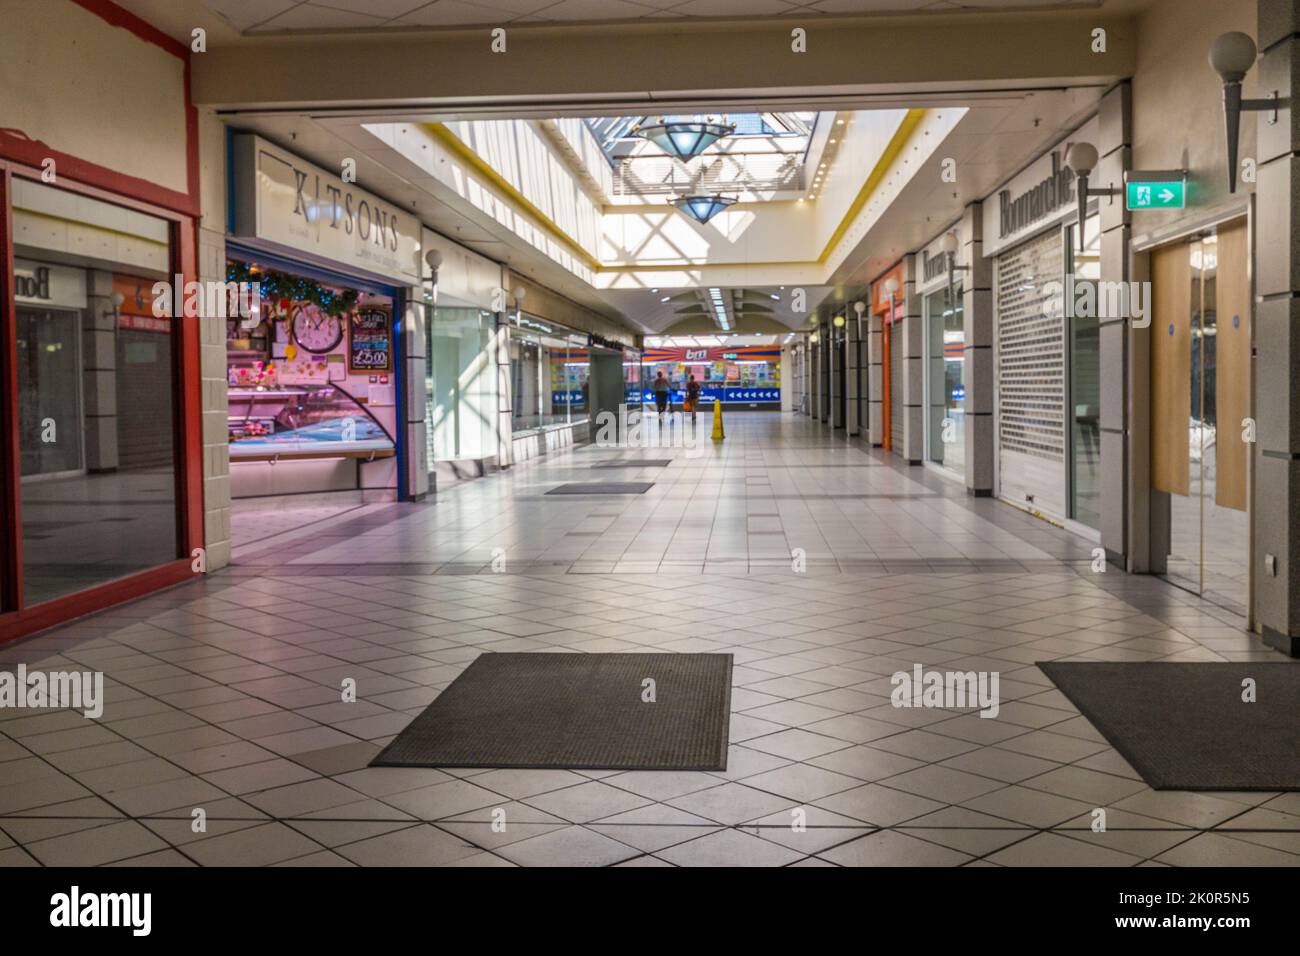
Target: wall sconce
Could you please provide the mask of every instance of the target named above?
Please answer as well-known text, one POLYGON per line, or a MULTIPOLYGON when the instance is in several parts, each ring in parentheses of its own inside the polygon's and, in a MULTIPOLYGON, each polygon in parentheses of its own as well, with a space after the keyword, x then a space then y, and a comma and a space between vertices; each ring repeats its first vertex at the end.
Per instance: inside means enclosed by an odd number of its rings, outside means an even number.
POLYGON ((833 322, 834 327, 838 329, 844 328, 846 321, 844 314, 839 314, 834 317, 833 322))
POLYGON ((888 322, 893 322, 896 303, 895 302, 896 296, 900 288, 900 284, 897 276, 890 276, 884 283, 885 290, 888 295, 890 308, 889 311, 888 322))
POLYGON ((856 314, 858 338, 859 343, 862 341, 862 327, 863 317, 866 310, 866 305, 863 301, 859 300, 853 303, 853 308, 856 314))
POLYGON ((443 261, 443 255, 436 249, 430 249, 425 256, 425 262, 430 271, 430 276, 427 281, 430 286, 430 291, 429 296, 433 299, 436 305, 436 293, 438 278, 438 271, 443 261))
POLYGON ((1106 196, 1113 197, 1121 193, 1121 189, 1111 184, 1104 188, 1089 188, 1089 177, 1099 161, 1099 153, 1094 145, 1084 142, 1075 142, 1070 145, 1066 157, 1066 163, 1075 172, 1077 179, 1078 220, 1081 236, 1086 218, 1088 198, 1095 196, 1106 196))
POLYGON ((120 318, 120 309, 126 298, 123 293, 115 290, 111 294, 109 298, 112 305, 112 314, 116 323, 120 318))
POLYGON ((516 325, 522 325, 522 302, 526 295, 526 291, 524 287, 520 286, 513 289, 513 295, 516 306, 516 325))
POLYGON ((954 304, 955 297, 954 274, 959 271, 970 271, 971 265, 956 265, 956 255, 959 245, 959 241, 955 231, 949 231, 943 238, 941 245, 942 250, 946 256, 947 262, 947 291, 950 304, 954 304))
POLYGON ((1257 59, 1257 48, 1252 38, 1238 30, 1221 34, 1212 44, 1209 53, 1209 63, 1223 80, 1224 112, 1227 137, 1227 150, 1229 193, 1236 193, 1240 116, 1243 110, 1268 112, 1267 124, 1277 124, 1279 106, 1290 102, 1289 98, 1280 98, 1277 90, 1272 91, 1271 97, 1262 99, 1242 99, 1242 81, 1257 59))

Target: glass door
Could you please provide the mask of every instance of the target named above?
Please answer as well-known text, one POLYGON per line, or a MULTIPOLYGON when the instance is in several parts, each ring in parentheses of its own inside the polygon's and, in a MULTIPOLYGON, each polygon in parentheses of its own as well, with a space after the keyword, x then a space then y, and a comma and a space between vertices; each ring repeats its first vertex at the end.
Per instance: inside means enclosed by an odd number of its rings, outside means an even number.
MULTIPOLYGON (((1068 517, 1090 528, 1100 530, 1100 489, 1101 467, 1100 416, 1100 320, 1095 314, 1070 316, 1067 334, 1069 353, 1069 400, 1067 410, 1070 420, 1068 467, 1068 517)), ((1100 278, 1100 218, 1094 215, 1086 219, 1082 238, 1077 223, 1069 227, 1069 261, 1066 271, 1074 277, 1076 296, 1081 285, 1090 284, 1094 293, 1092 301, 1097 302, 1097 283, 1100 278)))
POLYGON ((1168 496, 1165 575, 1170 581, 1244 617, 1249 613, 1249 420, 1251 404, 1251 339, 1247 232, 1244 219, 1179 245, 1154 251, 1152 257, 1155 315, 1152 328, 1152 486, 1168 496))

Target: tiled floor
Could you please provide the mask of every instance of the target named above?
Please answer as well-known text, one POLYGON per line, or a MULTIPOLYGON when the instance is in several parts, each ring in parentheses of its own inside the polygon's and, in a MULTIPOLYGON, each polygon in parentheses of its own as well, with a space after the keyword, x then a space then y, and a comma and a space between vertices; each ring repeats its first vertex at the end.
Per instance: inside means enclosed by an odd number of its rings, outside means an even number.
POLYGON ((1300 794, 1152 792, 1033 665, 1038 660, 1276 660, 1225 611, 1155 579, 1090 571, 1091 544, 992 501, 970 499, 949 480, 830 438, 804 418, 731 415, 725 444, 692 450, 581 448, 453 489, 432 504, 359 506, 308 530, 241 546, 235 566, 196 582, 0 650, 0 665, 103 670, 110 690, 101 721, 70 712, 5 711, 0 718, 0 865, 120 864, 231 865, 1079 865, 1300 864, 1300 794), (480 652, 497 651, 724 651, 736 655, 730 757, 725 773, 367 769, 368 760, 480 652), (914 665, 1000 672, 1002 711, 992 720, 967 711, 892 708, 889 675, 914 665), (589 465, 621 456, 675 459, 667 468, 618 469, 617 479, 656 482, 644 496, 544 498, 557 483, 609 478, 589 465), (1107 809, 1107 832, 1090 830, 1097 807, 1107 809), (357 681, 357 702, 340 700, 346 678, 357 681))

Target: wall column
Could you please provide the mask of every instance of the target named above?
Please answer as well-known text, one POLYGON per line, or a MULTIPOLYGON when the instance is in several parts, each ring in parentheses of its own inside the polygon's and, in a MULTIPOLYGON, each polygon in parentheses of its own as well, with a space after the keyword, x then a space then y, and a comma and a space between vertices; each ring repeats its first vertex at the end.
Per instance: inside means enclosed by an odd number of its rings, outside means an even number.
POLYGON ((404 406, 403 436, 406 443, 406 489, 411 500, 422 500, 431 491, 427 450, 426 392, 426 316, 431 320, 427 310, 433 303, 431 298, 426 304, 424 288, 411 287, 406 290, 402 326, 402 347, 404 406))
POLYGON ((1300 67, 1300 5, 1291 0, 1259 0, 1257 41, 1261 54, 1257 67, 1259 96, 1277 89, 1281 102, 1276 125, 1258 121, 1255 258, 1257 306, 1255 329, 1257 351, 1254 405, 1257 417, 1257 440, 1254 450, 1255 481, 1254 506, 1256 615, 1265 643, 1292 656, 1300 656, 1300 391, 1294 387, 1295 370, 1300 369, 1300 248, 1295 239, 1300 233, 1300 112, 1288 100, 1297 94, 1293 79, 1300 67))
POLYGON ((957 230, 959 242, 958 264, 969 268, 961 273, 964 347, 963 376, 964 401, 965 483, 968 494, 984 498, 992 495, 995 447, 994 436, 994 377, 992 261, 983 254, 983 204, 975 201, 966 207, 957 230))
POLYGON ((910 254, 904 259, 903 317, 900 321, 902 333, 895 338, 903 344, 902 383, 894 399, 903 402, 903 441, 902 456, 909 464, 920 465, 924 459, 924 389, 923 322, 922 301, 917 292, 919 255, 910 254))
POLYGON ((862 433, 862 406, 860 388, 862 353, 858 319, 850 303, 847 310, 845 331, 846 337, 846 435, 857 436, 862 433))
POLYGON ((883 418, 883 323, 881 315, 869 313, 866 320, 867 328, 866 356, 867 370, 867 401, 866 436, 873 446, 878 447, 882 446, 885 424, 883 418))
MULTIPOLYGON (((1099 319, 1100 427, 1100 533, 1107 560, 1136 573, 1151 570, 1149 551, 1150 499, 1149 476, 1149 328, 1133 328, 1131 314, 1099 319)), ((1099 105, 1098 166, 1090 181, 1093 188, 1113 186, 1122 192, 1125 172, 1131 165, 1131 85, 1125 81, 1107 91, 1099 105)), ((1127 282, 1130 278, 1131 217, 1122 194, 1097 198, 1100 227, 1101 282, 1127 282)), ((1067 420, 1072 424, 1074 409, 1067 396, 1067 420)))

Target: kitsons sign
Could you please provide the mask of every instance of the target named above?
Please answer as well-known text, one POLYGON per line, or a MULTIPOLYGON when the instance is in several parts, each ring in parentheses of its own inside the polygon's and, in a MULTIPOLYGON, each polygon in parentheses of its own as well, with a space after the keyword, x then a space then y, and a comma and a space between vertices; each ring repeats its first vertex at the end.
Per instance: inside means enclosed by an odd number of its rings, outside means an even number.
POLYGON ((327 264, 340 264, 388 278, 398 285, 419 285, 419 223, 413 215, 252 134, 239 134, 234 137, 234 235, 263 241, 287 251, 302 252, 327 264))

